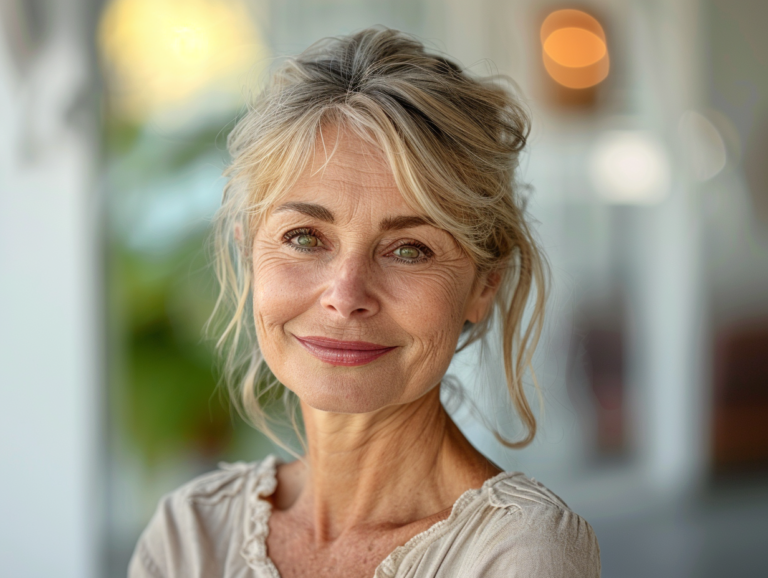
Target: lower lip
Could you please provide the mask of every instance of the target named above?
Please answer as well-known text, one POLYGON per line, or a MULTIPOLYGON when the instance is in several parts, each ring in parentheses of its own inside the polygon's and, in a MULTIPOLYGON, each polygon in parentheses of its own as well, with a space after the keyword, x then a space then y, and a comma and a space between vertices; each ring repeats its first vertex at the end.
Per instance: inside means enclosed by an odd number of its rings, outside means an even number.
POLYGON ((297 341, 312 355, 321 361, 336 366, 358 366, 367 364, 381 357, 396 348, 392 347, 379 349, 367 350, 362 350, 347 348, 336 348, 314 342, 304 340, 297 337, 297 341))

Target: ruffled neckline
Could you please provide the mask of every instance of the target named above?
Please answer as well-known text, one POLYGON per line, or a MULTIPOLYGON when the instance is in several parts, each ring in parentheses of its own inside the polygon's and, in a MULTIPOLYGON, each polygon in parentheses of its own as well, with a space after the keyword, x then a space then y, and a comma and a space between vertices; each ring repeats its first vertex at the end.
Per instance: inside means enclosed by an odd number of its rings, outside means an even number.
MULTIPOLYGON (((272 510, 272 504, 264 498, 273 494, 277 485, 277 466, 280 462, 276 456, 270 455, 255 466, 250 484, 247 490, 247 509, 245 520, 245 539, 242 553, 249 567, 260 572, 260 576, 272 578, 281 578, 280 573, 268 555, 266 542, 269 534, 269 521, 272 510)), ((497 483, 507 478, 522 475, 518 472, 502 472, 491 478, 486 480, 480 488, 473 488, 466 491, 455 502, 448 517, 435 523, 425 530, 415 535, 403 545, 399 546, 384 559, 376 569, 373 578, 392 578, 405 557, 414 550, 425 549, 454 524, 470 504, 483 493, 488 491, 497 483)))
POLYGON ((274 455, 270 455, 258 464, 253 472, 252 481, 247 488, 247 510, 245 518, 245 539, 242 554, 249 567, 270 578, 281 578, 277 569, 267 554, 267 547, 266 542, 269 532, 269 519, 271 515, 272 507, 271 503, 264 498, 274 493, 277 485, 276 467, 278 462, 274 455))

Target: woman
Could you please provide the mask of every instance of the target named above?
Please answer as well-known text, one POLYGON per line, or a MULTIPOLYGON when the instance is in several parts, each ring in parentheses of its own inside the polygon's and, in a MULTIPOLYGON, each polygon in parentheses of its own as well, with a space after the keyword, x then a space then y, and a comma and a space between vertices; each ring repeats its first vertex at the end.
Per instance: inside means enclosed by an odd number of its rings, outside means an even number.
POLYGON ((507 387, 528 434, 510 447, 522 447, 535 436, 535 423, 521 381, 540 328, 543 303, 543 263, 527 226, 515 182, 516 161, 528 135, 528 120, 514 96, 495 81, 474 79, 444 58, 428 54, 420 43, 395 31, 379 28, 320 43, 282 67, 229 138, 233 159, 216 229, 218 272, 223 287, 219 305, 233 310, 219 343, 237 398, 253 424, 274 437, 264 406, 281 398, 299 401, 306 455, 284 464, 271 457, 258 463, 230 465, 197 479, 166 497, 138 544, 129 571, 131 578, 274 577, 555 577, 600 576, 598 545, 590 526, 543 486, 521 474, 503 472, 468 443, 440 404, 440 384, 456 349, 484 336, 494 315, 501 326, 507 387), (523 311, 536 286, 532 322, 523 328, 523 311))

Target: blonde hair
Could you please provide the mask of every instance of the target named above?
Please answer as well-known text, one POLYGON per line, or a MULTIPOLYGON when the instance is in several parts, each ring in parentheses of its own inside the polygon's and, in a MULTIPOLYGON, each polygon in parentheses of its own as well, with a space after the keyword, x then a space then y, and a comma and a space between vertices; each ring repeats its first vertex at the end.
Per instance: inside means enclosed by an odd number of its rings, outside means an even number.
MULTIPOLYGON (((512 448, 527 446, 536 434, 536 420, 524 392, 523 380, 541 331, 545 299, 546 265, 526 221, 523 198, 515 177, 520 153, 529 133, 529 119, 511 88, 499 77, 475 78, 444 57, 427 53, 420 42, 398 31, 377 26, 345 37, 322 40, 278 68, 229 136, 231 159, 221 207, 214 219, 213 251, 220 292, 214 313, 227 312, 217 343, 222 358, 223 374, 235 404, 253 425, 285 448, 272 426, 276 422, 267 406, 282 400, 295 430, 298 423, 296 398, 272 377, 258 349, 251 306, 251 247, 255 230, 270 207, 292 185, 312 157, 320 129, 327 125, 348 128, 381 149, 390 163, 397 184, 406 202, 440 228, 450 232, 474 263, 479 274, 494 272, 502 277, 493 308, 502 323, 502 352, 509 396, 527 431, 522 439, 511 443, 495 431, 498 440, 512 448), (530 318, 524 323, 524 312, 529 301, 534 301, 530 318)), ((479 323, 465 327, 460 349, 486 336, 493 312, 479 323)))

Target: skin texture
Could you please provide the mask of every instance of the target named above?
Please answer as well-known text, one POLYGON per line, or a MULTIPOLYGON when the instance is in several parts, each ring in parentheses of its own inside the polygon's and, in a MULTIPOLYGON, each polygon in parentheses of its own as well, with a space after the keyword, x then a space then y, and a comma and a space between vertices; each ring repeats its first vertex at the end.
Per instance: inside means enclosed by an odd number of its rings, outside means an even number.
POLYGON ((373 576, 376 566, 398 546, 448 515, 453 504, 465 490, 477 487, 500 471, 468 443, 439 403, 439 384, 453 356, 464 321, 478 322, 488 312, 497 288, 494 276, 479 278, 472 262, 448 233, 418 220, 421 216, 404 202, 383 154, 354 134, 326 127, 312 163, 261 223, 253 242, 254 314, 260 347, 272 372, 301 399, 308 446, 306 460, 280 466, 267 544, 269 555, 284 578, 296 576, 373 576), (315 358, 296 338, 308 336, 373 343, 393 349, 374 361, 358 366, 342 366, 315 358), (324 153, 336 148, 329 160, 324 153))

